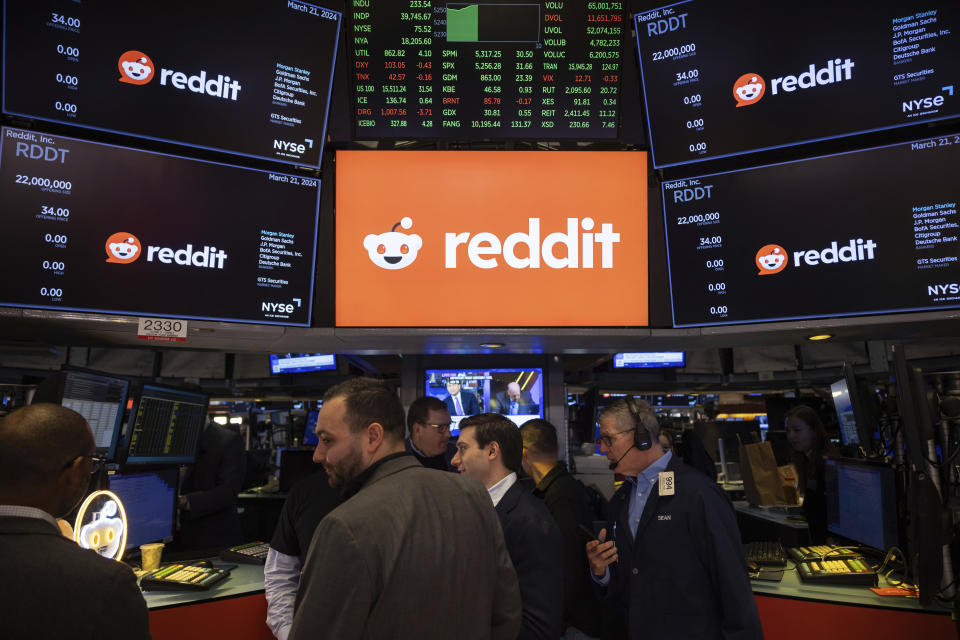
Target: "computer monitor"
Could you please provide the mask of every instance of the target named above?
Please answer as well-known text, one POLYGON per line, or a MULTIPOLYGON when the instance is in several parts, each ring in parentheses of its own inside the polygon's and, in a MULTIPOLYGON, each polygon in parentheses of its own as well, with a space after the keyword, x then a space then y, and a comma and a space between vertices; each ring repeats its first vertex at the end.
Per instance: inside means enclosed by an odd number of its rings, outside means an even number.
POLYGON ((847 459, 826 459, 825 464, 825 490, 827 502, 827 528, 830 533, 879 550, 885 550, 898 545, 898 532, 895 473, 887 464, 847 459))
POLYGON ((335 354, 311 354, 289 353, 287 354, 270 354, 270 361, 271 374, 296 373, 329 370, 336 370, 337 366, 335 354))
POLYGON ((111 461, 115 459, 117 444, 121 432, 129 387, 129 382, 123 378, 91 371, 67 369, 47 378, 38 388, 32 402, 54 402, 79 413, 86 419, 92 430, 98 453, 111 461))
POLYGON ((843 445, 869 445, 869 435, 858 391, 857 383, 852 366, 848 363, 844 363, 843 367, 844 377, 831 384, 831 393, 834 406, 837 414, 841 437, 843 445))
POLYGON ((126 548, 132 549, 149 542, 168 542, 173 539, 174 529, 174 517, 176 502, 178 479, 178 469, 174 468, 131 474, 118 474, 109 477, 109 489, 119 497, 127 514, 128 528, 126 548))
POLYGON ((318 444, 318 438, 315 431, 319 414, 319 410, 313 410, 308 413, 306 420, 306 424, 302 442, 305 445, 309 445, 314 446, 318 444))
POLYGON ((126 464, 156 463, 188 464, 194 462, 198 442, 206 421, 208 398, 205 394, 152 385, 143 385, 130 420, 126 464))
POLYGON ((451 435, 459 435, 459 422, 468 415, 489 412, 500 413, 519 426, 531 418, 544 418, 543 375, 542 368, 527 368, 430 369, 425 371, 425 389, 426 395, 438 398, 447 404, 451 414, 451 435), (458 382, 462 408, 465 415, 458 415, 450 390, 455 389, 458 382))
POLYGON ((685 363, 685 352, 682 351, 678 352, 626 352, 614 354, 613 365, 614 369, 627 368, 679 367, 683 367, 685 363))

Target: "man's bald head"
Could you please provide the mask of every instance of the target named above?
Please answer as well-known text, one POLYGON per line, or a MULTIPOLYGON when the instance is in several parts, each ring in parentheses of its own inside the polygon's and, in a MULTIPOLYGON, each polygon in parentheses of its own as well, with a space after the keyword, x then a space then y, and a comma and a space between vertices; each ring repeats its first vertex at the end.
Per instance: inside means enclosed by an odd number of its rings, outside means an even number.
POLYGON ((15 410, 0 421, 0 487, 5 488, 55 484, 62 468, 78 456, 90 455, 96 448, 92 433, 85 419, 75 411, 51 403, 38 403, 15 410))

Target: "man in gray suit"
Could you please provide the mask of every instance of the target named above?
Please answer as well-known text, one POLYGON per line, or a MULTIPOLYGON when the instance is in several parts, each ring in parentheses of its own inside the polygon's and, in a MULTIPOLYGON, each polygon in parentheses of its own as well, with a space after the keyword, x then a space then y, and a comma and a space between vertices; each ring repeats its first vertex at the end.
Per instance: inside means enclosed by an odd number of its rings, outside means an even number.
POLYGON ((62 639, 67 638, 95 638, 103 640, 140 640, 149 638, 147 609, 131 568, 81 547, 63 536, 54 517, 64 517, 77 506, 86 493, 91 474, 100 463, 91 429, 81 415, 58 405, 41 403, 19 409, 0 420, 0 565, 3 569, 3 594, 0 598, 0 638, 62 639))
POLYGON ((357 377, 333 387, 325 394, 316 429, 319 442, 314 457, 326 469, 331 485, 342 489, 346 501, 323 519, 315 531, 302 572, 290 640, 406 639, 515 640, 521 625, 521 604, 516 574, 507 551, 496 512, 484 487, 473 479, 426 469, 404 450, 404 411, 395 393, 378 381, 357 377))

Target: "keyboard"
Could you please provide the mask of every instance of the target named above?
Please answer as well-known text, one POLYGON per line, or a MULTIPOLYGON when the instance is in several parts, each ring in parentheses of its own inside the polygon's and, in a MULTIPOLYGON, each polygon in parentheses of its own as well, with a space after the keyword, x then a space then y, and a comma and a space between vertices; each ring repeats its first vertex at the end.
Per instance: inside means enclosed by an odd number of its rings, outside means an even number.
POLYGON ((813 560, 797 562, 797 570, 802 580, 813 583, 847 585, 875 586, 877 582, 877 574, 870 567, 863 558, 849 558, 836 560, 813 560))
POLYGON ((744 545, 744 554, 746 562, 752 562, 761 566, 786 567, 786 557, 782 545, 778 542, 752 542, 744 545))
POLYGON ((250 564, 255 564, 264 565, 266 561, 269 548, 269 544, 264 542, 256 541, 228 548, 220 552, 220 557, 225 560, 250 564))
POLYGON ((846 547, 826 545, 819 545, 815 546, 791 548, 788 551, 790 557, 797 562, 810 561, 831 560, 857 558, 862 555, 855 551, 846 547))
POLYGON ((152 590, 181 590, 198 591, 208 589, 229 576, 231 571, 185 564, 172 564, 154 571, 145 573, 140 581, 140 585, 143 589, 152 590))

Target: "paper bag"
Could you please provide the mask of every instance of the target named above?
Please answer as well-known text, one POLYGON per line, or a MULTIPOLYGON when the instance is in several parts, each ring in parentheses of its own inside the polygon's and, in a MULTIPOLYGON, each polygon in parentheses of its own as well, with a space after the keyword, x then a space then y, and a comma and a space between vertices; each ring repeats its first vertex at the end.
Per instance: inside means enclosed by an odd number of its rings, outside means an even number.
POLYGON ((798 475, 793 464, 778 466, 778 471, 784 492, 786 506, 799 506, 798 475))
POLYGON ((769 442, 743 444, 742 440, 739 446, 740 456, 740 469, 747 501, 754 506, 762 506, 785 505, 786 501, 782 483, 772 448, 769 442))

